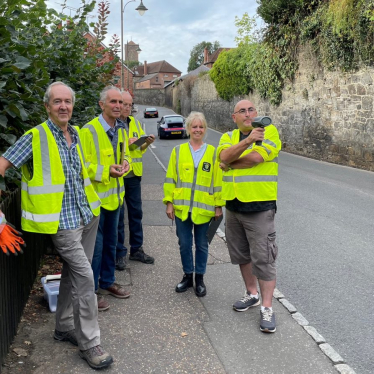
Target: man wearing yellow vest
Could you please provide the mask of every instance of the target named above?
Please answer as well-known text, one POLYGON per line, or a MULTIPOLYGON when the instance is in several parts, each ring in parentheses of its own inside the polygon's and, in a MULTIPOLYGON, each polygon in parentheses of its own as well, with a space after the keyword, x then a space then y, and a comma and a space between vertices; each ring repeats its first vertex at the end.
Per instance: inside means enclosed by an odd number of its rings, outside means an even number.
POLYGON ((277 129, 272 125, 262 128, 252 128, 252 120, 257 116, 257 112, 252 102, 244 99, 236 104, 232 117, 238 128, 224 134, 221 138, 217 153, 221 162, 220 166, 224 171, 222 187, 222 199, 226 200, 226 236, 231 262, 239 265, 246 288, 244 297, 233 304, 234 311, 245 311, 252 307, 260 304, 257 288, 257 278, 259 285, 262 299, 260 317, 260 331, 272 333, 276 331, 275 315, 272 308, 272 299, 276 281, 276 271, 275 262, 278 250, 275 240, 276 236, 274 225, 274 220, 276 209, 278 169, 278 154, 281 148, 281 143, 277 129))
MULTIPOLYGON (((130 260, 142 262, 148 264, 154 264, 154 258, 146 254, 143 249, 142 207, 141 192, 141 181, 143 169, 142 156, 145 152, 148 146, 154 142, 154 135, 149 135, 144 144, 130 151, 130 155, 132 160, 132 171, 124 176, 125 196, 125 200, 128 212, 129 231, 130 235, 129 241, 130 245, 130 260)), ((131 144, 144 134, 141 124, 134 117, 130 116, 133 102, 132 95, 128 92, 122 92, 123 108, 120 117, 125 127, 129 140, 129 144, 131 144)), ((124 270, 127 265, 126 257, 127 253, 127 249, 124 244, 125 238, 125 227, 124 222, 125 204, 123 204, 120 211, 116 260, 116 270, 124 270)))
MULTIPOLYGON (((101 91, 99 103, 103 113, 91 121, 82 128, 81 133, 82 141, 86 158, 88 173, 95 189, 102 202, 99 224, 92 263, 95 284, 95 288, 99 294, 112 296, 123 299, 128 298, 131 294, 115 281, 115 267, 118 223, 120 209, 125 194, 123 178, 111 178, 110 171, 110 164, 120 164, 126 174, 130 169, 129 163, 124 155, 128 154, 128 141, 126 133, 121 123, 118 119, 120 115, 123 104, 121 93, 117 87, 110 86, 101 91)), ((109 304, 104 298, 100 298, 98 306, 100 312, 109 308, 109 304)))
MULTIPOLYGON (((44 98, 44 104, 49 117, 47 121, 29 131, 22 137, 0 157, 0 174, 4 176, 5 171, 10 167, 21 168, 22 173, 21 202, 23 231, 50 234, 56 249, 63 260, 63 266, 56 313, 56 328, 53 337, 59 341, 69 341, 73 344, 79 346, 79 354, 92 368, 103 368, 109 366, 114 360, 100 345, 100 332, 98 322, 97 299, 95 292, 93 275, 90 263, 93 255, 96 233, 99 221, 100 201, 91 183, 85 166, 86 162, 77 130, 68 124, 71 117, 75 100, 74 91, 62 82, 55 82, 47 88, 44 98)), ((111 172, 119 177, 123 172, 116 171, 122 165, 112 165, 111 172)))

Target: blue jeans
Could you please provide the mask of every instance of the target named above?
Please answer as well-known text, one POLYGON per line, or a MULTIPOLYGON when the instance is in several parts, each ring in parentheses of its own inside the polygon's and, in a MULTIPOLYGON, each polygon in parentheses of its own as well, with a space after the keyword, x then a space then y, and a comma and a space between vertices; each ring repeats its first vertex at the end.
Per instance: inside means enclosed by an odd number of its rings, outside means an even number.
POLYGON ((143 244, 142 211, 141 188, 141 177, 137 176, 129 178, 124 178, 125 194, 125 201, 121 208, 120 211, 118 229, 118 238, 116 256, 117 258, 126 256, 128 251, 124 244, 125 238, 125 226, 124 222, 125 208, 125 202, 127 207, 128 215, 130 238, 129 237, 130 249, 130 253, 132 254, 138 250, 143 244))
POLYGON ((207 233, 209 226, 209 222, 202 224, 196 225, 192 222, 190 212, 188 218, 184 221, 175 216, 176 226, 176 232, 179 240, 180 254, 184 273, 191 274, 194 272, 198 274, 205 274, 208 256, 208 242, 207 233), (195 249, 195 268, 193 262, 193 252, 192 254, 193 237, 192 230, 194 231, 195 249))
POLYGON ((100 216, 100 220, 97 233, 94 252, 92 262, 92 268, 94 276, 95 290, 97 290, 100 283, 100 288, 105 289, 111 286, 115 280, 115 264, 116 256, 117 232, 120 209, 120 207, 113 211, 111 211, 101 208, 100 216))

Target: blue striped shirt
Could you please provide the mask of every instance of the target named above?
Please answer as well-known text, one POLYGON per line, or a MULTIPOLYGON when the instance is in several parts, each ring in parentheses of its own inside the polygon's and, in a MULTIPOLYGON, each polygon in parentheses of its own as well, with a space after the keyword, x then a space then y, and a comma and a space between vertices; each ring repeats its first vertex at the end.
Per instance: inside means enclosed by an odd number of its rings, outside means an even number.
MULTIPOLYGON (((65 185, 59 224, 59 229, 75 229, 79 227, 82 219, 85 226, 93 219, 93 214, 91 210, 85 194, 83 177, 82 176, 82 167, 77 149, 78 137, 75 129, 69 125, 68 130, 71 136, 72 142, 70 149, 61 129, 48 118, 47 124, 53 135, 59 150, 60 156, 65 177, 65 185)), ((27 134, 23 136, 2 155, 17 168, 19 168, 32 158, 32 134, 27 134)))

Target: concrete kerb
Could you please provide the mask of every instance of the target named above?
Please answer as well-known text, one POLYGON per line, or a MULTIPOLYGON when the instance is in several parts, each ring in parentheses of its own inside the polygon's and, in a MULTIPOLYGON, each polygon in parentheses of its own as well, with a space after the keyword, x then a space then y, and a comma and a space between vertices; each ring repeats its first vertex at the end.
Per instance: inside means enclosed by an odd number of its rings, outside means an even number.
MULTIPOLYGON (((276 288, 273 293, 273 297, 281 303, 285 309, 287 309, 293 318, 312 338, 317 344, 322 351, 332 362, 335 368, 339 373, 344 374, 356 374, 354 370, 348 365, 344 363, 344 359, 327 343, 324 338, 314 327, 310 326, 308 321, 302 314, 297 311, 296 307, 287 300, 283 294, 276 288)), ((226 244, 226 240, 225 233, 221 229, 217 229, 217 234, 226 244)))

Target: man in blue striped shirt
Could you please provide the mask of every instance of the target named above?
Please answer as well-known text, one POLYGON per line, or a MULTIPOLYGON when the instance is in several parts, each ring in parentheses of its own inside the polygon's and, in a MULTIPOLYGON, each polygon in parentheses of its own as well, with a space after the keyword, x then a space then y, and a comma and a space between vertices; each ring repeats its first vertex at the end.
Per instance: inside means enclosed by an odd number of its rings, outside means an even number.
MULTIPOLYGON (((61 209, 58 215, 58 227, 57 232, 51 234, 54 245, 63 260, 63 266, 56 313, 56 326, 54 338, 59 341, 69 341, 73 344, 79 346, 79 354, 92 368, 102 368, 111 365, 114 359, 100 346, 100 332, 98 322, 97 298, 95 292, 91 263, 99 219, 99 215, 93 213, 93 207, 89 203, 85 188, 90 182, 83 179, 84 166, 79 155, 83 155, 77 130, 68 124, 71 117, 75 100, 74 91, 68 86, 61 82, 55 82, 47 88, 44 98, 44 104, 49 117, 45 123, 35 128, 33 133, 29 132, 22 137, 0 157, 0 174, 4 176, 6 170, 11 167, 19 168, 26 164, 31 179, 27 180, 23 189, 27 191, 25 196, 30 195, 33 187, 29 186, 30 181, 40 177, 52 180, 53 169, 61 164, 65 179, 61 209), (33 134, 41 136, 43 129, 47 134, 47 141, 38 145, 33 142, 33 134), (54 147, 53 139, 57 147, 61 162, 51 157, 54 147), (45 164, 39 165, 46 160, 50 162, 49 169, 45 164), (40 153, 45 155, 42 161, 37 158, 40 153)), ((32 212, 30 220, 39 220, 53 215, 45 212, 49 206, 42 206, 40 211, 32 212)), ((47 191, 38 198, 41 202, 49 194, 53 200, 54 191, 47 191)), ((120 165, 113 165, 113 172, 121 174, 114 170, 120 165)), ((49 233, 55 230, 47 226, 49 233)))

